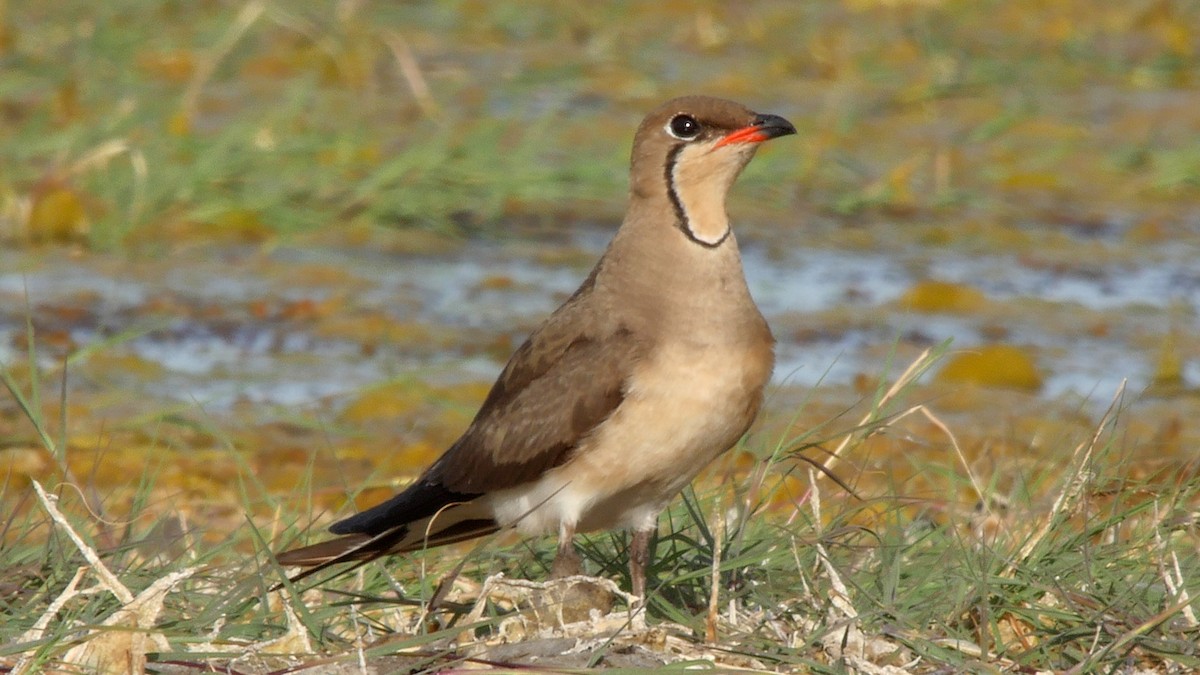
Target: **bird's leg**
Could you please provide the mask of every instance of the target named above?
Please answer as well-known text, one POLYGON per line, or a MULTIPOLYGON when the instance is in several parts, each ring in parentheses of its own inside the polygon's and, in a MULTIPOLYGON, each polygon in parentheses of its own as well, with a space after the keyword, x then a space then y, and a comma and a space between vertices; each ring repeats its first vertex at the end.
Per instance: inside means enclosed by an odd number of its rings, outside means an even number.
POLYGON ((572 523, 563 523, 560 527, 558 546, 556 556, 551 569, 551 578, 558 578, 583 574, 583 567, 581 558, 574 546, 573 538, 576 526, 572 523))
POLYGON ((644 604, 645 596, 646 575, 650 560, 650 541, 654 530, 650 529, 634 531, 629 548, 629 565, 631 581, 631 593, 639 598, 639 603, 644 604))

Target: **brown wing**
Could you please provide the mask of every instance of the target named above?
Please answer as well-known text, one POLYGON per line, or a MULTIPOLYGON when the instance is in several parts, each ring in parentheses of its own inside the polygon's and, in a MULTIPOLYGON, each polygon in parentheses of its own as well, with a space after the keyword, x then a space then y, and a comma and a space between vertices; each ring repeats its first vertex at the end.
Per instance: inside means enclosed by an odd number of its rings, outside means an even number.
POLYGON ((586 304, 591 278, 578 293, 545 322, 513 355, 466 432, 426 474, 448 489, 458 493, 477 494, 518 485, 536 479, 542 473, 565 462, 580 440, 607 418, 621 404, 627 379, 645 347, 631 331, 586 304))

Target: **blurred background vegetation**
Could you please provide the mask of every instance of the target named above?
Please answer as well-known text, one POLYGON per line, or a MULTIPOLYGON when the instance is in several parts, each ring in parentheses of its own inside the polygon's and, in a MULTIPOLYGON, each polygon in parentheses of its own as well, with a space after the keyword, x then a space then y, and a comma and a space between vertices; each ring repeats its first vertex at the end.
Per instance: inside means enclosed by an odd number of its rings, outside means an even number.
POLYGON ((0 4, 0 237, 11 244, 66 240, 101 249, 170 248, 186 240, 261 241, 292 233, 382 225, 459 232, 508 230, 515 221, 570 227, 580 219, 610 221, 620 218, 630 131, 645 110, 671 95, 700 92, 726 96, 793 119, 801 132, 796 144, 764 155, 738 192, 735 212, 785 231, 825 220, 913 224, 886 234, 938 244, 963 237, 1003 242, 1006 230, 1021 225, 1089 230, 1119 228, 1134 239, 1194 235, 1200 188, 1197 4, 1186 0, 954 2, 925 1, 568 3, 534 2, 154 2, 119 0, 100 4, 66 1, 0 4))

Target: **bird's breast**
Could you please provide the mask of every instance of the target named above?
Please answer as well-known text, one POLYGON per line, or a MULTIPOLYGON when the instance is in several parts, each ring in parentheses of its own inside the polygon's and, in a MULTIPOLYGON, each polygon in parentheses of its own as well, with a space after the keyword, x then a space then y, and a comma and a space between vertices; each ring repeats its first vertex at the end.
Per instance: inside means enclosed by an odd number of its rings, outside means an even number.
POLYGON ((756 416, 773 363, 770 339, 747 343, 712 343, 680 341, 659 347, 632 372, 622 403, 611 416, 583 440, 571 460, 532 483, 496 495, 497 520, 527 532, 556 531, 563 522, 575 523, 579 531, 619 527, 642 529, 652 526, 656 514, 709 462, 737 442, 756 416))

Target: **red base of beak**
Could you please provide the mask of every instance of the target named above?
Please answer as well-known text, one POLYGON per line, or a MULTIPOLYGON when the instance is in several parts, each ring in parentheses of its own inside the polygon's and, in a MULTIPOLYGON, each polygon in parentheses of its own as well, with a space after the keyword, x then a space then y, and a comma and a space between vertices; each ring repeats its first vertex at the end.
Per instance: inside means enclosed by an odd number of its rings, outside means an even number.
POLYGON ((759 115, 751 125, 732 131, 719 141, 715 147, 736 143, 758 143, 777 137, 796 133, 795 127, 785 119, 776 115, 759 115))

